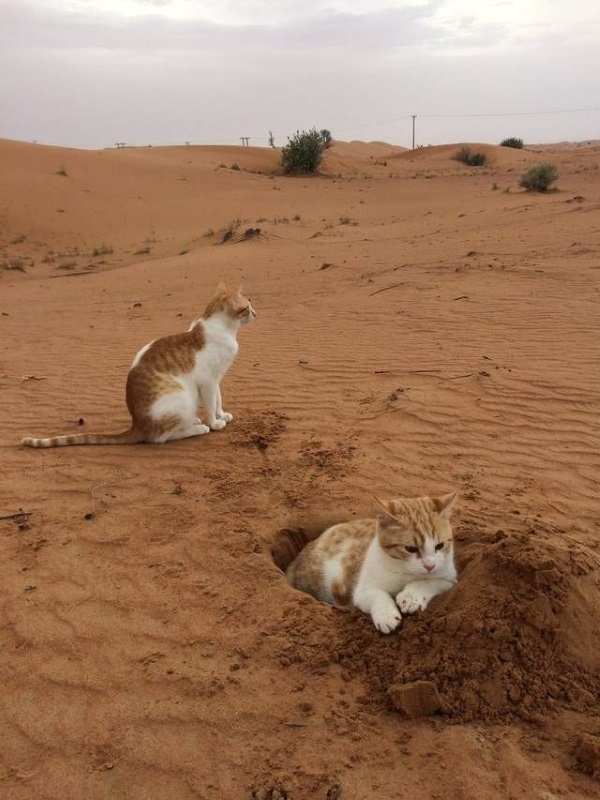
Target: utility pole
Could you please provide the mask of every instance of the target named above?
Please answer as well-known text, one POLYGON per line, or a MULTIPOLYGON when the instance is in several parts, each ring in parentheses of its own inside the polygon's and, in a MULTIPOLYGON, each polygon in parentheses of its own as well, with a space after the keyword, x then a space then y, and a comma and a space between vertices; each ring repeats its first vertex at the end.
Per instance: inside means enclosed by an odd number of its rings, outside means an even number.
POLYGON ((417 115, 411 115, 412 117, 412 148, 414 151, 415 147, 415 120, 417 115))

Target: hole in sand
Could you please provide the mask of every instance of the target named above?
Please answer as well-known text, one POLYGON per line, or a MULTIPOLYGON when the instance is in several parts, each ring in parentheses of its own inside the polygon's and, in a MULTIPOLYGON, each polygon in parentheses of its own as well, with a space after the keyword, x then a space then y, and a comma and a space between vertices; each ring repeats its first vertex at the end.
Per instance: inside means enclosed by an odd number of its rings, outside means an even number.
MULTIPOLYGON (((459 582, 452 590, 434 599, 425 613, 404 619, 400 630, 387 636, 376 632, 369 618, 359 612, 323 614, 316 604, 300 604, 282 624, 289 639, 289 658, 304 663, 316 673, 338 663, 352 681, 359 675, 374 703, 384 704, 412 717, 437 711, 453 721, 496 720, 518 717, 533 722, 563 708, 589 714, 600 713, 600 554, 562 532, 536 523, 535 529, 519 518, 510 520, 506 530, 491 530, 478 520, 455 525, 459 582)), ((318 516, 295 521, 278 533, 271 550, 273 561, 283 572, 302 547, 329 526, 349 517, 345 515, 318 516)))

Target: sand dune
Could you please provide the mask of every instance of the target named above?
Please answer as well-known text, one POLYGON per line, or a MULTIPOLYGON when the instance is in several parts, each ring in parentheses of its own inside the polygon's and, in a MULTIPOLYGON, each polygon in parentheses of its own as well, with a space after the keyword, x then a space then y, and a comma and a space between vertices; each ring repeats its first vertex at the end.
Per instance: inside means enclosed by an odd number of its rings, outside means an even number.
POLYGON ((5 686, 0 716, 0 796, 12 800, 35 798, 195 798, 467 800, 600 797, 599 617, 599 460, 598 216, 600 208, 600 148, 518 151, 486 145, 490 166, 469 169, 451 159, 458 145, 407 151, 380 143, 336 143, 326 152, 322 177, 285 177, 278 173, 278 150, 254 148, 196 147, 77 151, 4 141, 0 143, 3 195, 0 211, 1 445, 3 458, 0 673, 5 686), (288 587, 269 554, 281 528, 318 530, 327 520, 372 513, 371 497, 447 491, 461 491, 455 525, 461 578, 457 586, 394 636, 384 637, 358 612, 326 607, 288 587), (258 312, 257 321, 240 332, 240 354, 223 384, 224 400, 236 419, 224 432, 162 446, 62 448, 36 452, 18 447, 20 436, 119 430, 127 426, 123 384, 134 353, 152 338, 187 328, 221 278, 243 284, 258 312), (417 679, 436 685, 440 706, 433 716, 405 717, 396 709, 417 679), (542 160, 557 161, 558 191, 533 196, 517 188, 521 171, 542 160))

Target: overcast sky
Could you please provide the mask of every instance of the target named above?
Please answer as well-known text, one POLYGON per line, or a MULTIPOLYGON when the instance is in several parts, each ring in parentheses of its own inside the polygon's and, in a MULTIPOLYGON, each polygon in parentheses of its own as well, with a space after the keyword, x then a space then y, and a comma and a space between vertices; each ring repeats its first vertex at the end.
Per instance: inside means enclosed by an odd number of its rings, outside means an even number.
POLYGON ((411 145, 412 114, 416 114, 416 144, 472 141, 497 142, 506 136, 519 136, 529 143, 600 138, 600 0, 0 0, 0 138, 88 148, 111 146, 118 141, 134 144, 238 143, 241 136, 250 136, 252 145, 266 145, 269 130, 281 146, 296 129, 328 128, 336 139, 380 140, 407 146, 411 145))

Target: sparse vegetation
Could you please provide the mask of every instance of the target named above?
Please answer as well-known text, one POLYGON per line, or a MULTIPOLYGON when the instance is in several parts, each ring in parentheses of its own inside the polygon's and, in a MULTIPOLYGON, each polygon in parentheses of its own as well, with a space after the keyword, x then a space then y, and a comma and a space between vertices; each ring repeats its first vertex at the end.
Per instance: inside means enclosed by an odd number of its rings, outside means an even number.
POLYGON ((352 220, 350 216, 346 215, 342 215, 339 219, 339 223, 342 225, 348 225, 352 224, 352 220))
POLYGON ((292 218, 293 221, 300 221, 301 219, 300 215, 299 214, 295 214, 292 218))
POLYGON ((67 261, 60 263, 57 267, 57 269, 62 269, 60 270, 68 271, 72 270, 77 266, 77 262, 73 261, 67 261))
POLYGON ((229 223, 222 232, 220 242, 224 243, 230 240, 234 235, 238 229, 241 223, 241 219, 237 218, 229 223))
POLYGON ((467 145, 463 144, 459 150, 454 154, 453 159, 469 166, 483 166, 486 162, 486 154, 480 151, 474 151, 467 145))
POLYGON ((499 188, 497 183, 495 181, 492 186, 492 190, 496 191, 499 188))
POLYGON ((113 247, 105 244, 101 244, 93 249, 91 254, 93 258, 94 257, 111 254, 113 253, 113 247))
POLYGON ((521 176, 520 182, 520 186, 529 191, 545 192, 552 183, 556 181, 558 177, 558 173, 556 165, 551 162, 544 162, 531 168, 521 176))
POLYGON ((321 129, 319 133, 321 137, 323 144, 324 149, 330 147, 333 142, 331 132, 327 129, 321 129))
POLYGON ((203 234, 203 238, 209 238, 213 236, 214 236, 215 233, 213 229, 212 228, 208 228, 203 234))
POLYGON ((26 272, 24 261, 21 259, 10 259, 2 263, 2 269, 14 271, 26 272))
POLYGON ((240 166, 236 163, 235 163, 231 165, 231 170, 238 171, 240 171, 240 166))
POLYGON ((62 166, 57 170, 56 175, 67 177, 68 175, 68 173, 65 167, 63 166, 62 166))
POLYGON ((292 138, 288 138, 288 142, 281 150, 281 163, 286 173, 309 174, 317 171, 322 159, 323 151, 332 141, 330 132, 325 129, 318 131, 314 127, 308 131, 297 131, 292 138))
POLYGON ((509 137, 504 139, 500 142, 500 146, 508 147, 516 149, 522 149, 524 145, 522 139, 515 137, 509 137))
POLYGON ((151 252, 151 248, 149 245, 145 245, 145 246, 140 248, 134 252, 134 255, 143 255, 148 254, 151 252))
POLYGON ((26 239, 27 238, 25 234, 18 234, 11 242, 11 244, 18 244, 23 243, 26 239))

